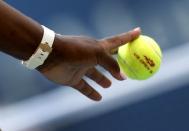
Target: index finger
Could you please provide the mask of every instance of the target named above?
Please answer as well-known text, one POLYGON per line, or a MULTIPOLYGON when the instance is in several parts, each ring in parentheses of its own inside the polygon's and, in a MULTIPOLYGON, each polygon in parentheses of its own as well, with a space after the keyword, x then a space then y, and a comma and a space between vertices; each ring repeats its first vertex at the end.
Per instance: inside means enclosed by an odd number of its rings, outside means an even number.
POLYGON ((102 41, 102 45, 105 49, 106 50, 110 52, 112 50, 118 48, 118 47, 127 43, 135 39, 140 35, 141 31, 142 30, 138 27, 139 28, 136 28, 128 32, 124 33, 114 36, 100 40, 102 41))

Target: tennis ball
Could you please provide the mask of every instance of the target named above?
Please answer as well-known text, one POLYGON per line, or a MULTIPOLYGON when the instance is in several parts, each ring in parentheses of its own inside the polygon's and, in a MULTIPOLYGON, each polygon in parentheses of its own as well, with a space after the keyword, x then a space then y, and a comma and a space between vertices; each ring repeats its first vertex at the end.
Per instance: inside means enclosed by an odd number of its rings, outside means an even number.
POLYGON ((118 51, 117 60, 119 65, 122 72, 130 78, 133 79, 140 80, 144 80, 149 78, 157 72, 160 67, 161 63, 162 55, 161 50, 156 42, 151 38, 147 36, 141 35, 138 38, 120 47, 119 47, 118 51))

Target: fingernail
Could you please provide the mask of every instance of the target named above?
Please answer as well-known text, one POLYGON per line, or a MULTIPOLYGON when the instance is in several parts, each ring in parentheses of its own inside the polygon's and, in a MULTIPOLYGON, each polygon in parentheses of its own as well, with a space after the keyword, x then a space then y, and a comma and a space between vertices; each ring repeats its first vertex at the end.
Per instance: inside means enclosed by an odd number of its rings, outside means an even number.
POLYGON ((122 80, 126 80, 127 78, 125 74, 121 72, 120 71, 120 75, 122 79, 122 80))
POLYGON ((142 29, 139 27, 137 27, 132 30, 134 31, 140 31, 142 29))

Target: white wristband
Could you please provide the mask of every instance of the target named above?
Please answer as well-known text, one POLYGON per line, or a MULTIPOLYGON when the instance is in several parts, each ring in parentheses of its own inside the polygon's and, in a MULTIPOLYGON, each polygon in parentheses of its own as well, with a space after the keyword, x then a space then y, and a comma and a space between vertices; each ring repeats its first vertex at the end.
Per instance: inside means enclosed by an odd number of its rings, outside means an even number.
POLYGON ((30 69, 34 69, 43 64, 48 57, 52 50, 52 46, 55 38, 55 35, 54 31, 53 31, 42 25, 42 26, 44 30, 43 36, 40 44, 35 52, 29 59, 30 60, 24 61, 22 61, 22 64, 26 66, 26 67, 30 69))

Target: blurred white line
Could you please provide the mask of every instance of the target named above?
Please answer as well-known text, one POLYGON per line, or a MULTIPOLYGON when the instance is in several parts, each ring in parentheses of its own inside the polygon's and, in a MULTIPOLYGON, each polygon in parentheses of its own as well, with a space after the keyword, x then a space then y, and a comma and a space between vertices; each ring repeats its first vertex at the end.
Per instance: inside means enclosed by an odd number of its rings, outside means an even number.
POLYGON ((183 44, 183 45, 174 49, 168 51, 164 53, 162 66, 159 72, 152 78, 148 80, 144 81, 139 81, 127 80, 123 82, 116 81, 112 78, 113 83, 111 89, 102 89, 90 81, 91 84, 96 86, 97 90, 101 92, 103 96, 103 100, 100 102, 94 102, 86 98, 70 88, 62 87, 58 89, 48 93, 40 95, 24 101, 5 107, 0 107, 0 127, 5 131, 19 131, 26 130, 33 127, 49 122, 58 118, 62 118, 62 125, 70 124, 79 120, 101 114, 101 113, 110 111, 116 108, 142 100, 161 93, 167 91, 172 90, 187 82, 188 82, 189 71, 189 55, 187 54, 189 50, 189 44, 183 44))

